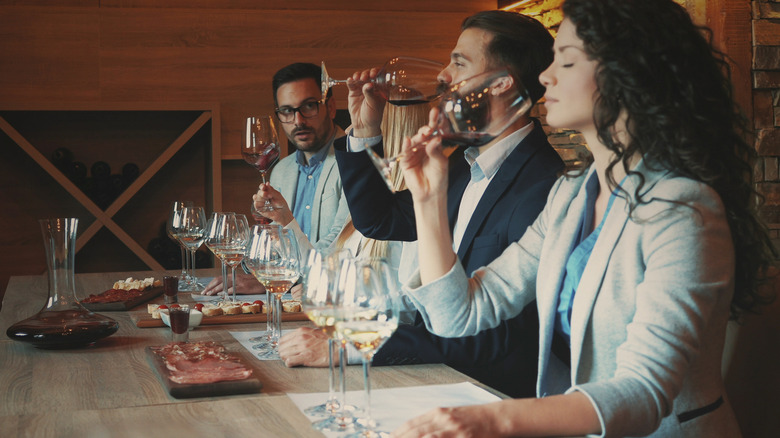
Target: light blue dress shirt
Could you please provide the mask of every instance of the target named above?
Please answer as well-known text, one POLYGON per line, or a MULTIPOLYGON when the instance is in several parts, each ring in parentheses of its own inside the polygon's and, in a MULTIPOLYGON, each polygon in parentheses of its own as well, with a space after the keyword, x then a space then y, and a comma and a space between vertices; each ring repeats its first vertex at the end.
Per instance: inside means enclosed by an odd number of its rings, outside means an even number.
POLYGON ((296 160, 298 164, 298 180, 293 210, 293 215, 304 233, 311 241, 311 225, 312 209, 318 181, 323 168, 323 162, 327 156, 331 146, 329 144, 312 156, 307 163, 304 153, 300 150, 296 152, 296 160))
POLYGON ((572 250, 566 264, 564 276, 559 297, 555 327, 556 331, 563 337, 570 347, 571 323, 572 311, 575 293, 606 218, 614 201, 616 190, 611 193, 607 208, 601 221, 591 234, 587 232, 592 228, 595 202, 599 192, 599 180, 595 171, 586 183, 585 192, 585 209, 580 221, 579 230, 572 245, 572 250))

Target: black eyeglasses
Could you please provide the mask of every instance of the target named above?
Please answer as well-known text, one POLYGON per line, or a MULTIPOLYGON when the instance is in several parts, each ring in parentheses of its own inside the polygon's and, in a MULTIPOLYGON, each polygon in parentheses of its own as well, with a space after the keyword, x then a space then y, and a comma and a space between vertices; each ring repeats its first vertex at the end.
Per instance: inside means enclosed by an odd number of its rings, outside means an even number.
POLYGON ((319 106, 327 101, 327 99, 320 99, 322 100, 304 102, 301 106, 297 107, 284 106, 275 109, 275 112, 278 118, 281 123, 293 123, 295 119, 295 113, 299 112, 303 118, 312 118, 317 116, 319 112, 319 106))

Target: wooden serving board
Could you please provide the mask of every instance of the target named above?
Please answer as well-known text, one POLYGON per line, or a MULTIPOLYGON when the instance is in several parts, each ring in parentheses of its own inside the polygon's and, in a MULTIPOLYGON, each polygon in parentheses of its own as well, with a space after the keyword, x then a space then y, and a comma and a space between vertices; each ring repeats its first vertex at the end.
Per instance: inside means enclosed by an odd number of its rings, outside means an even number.
MULTIPOLYGON (((256 314, 222 315, 217 316, 203 317, 200 325, 212 325, 231 324, 248 323, 267 322, 267 314, 261 313, 256 314)), ((143 328, 154 327, 165 327, 164 322, 160 319, 153 319, 149 313, 138 313, 131 316, 137 327, 143 328)), ((304 312, 287 312, 282 314, 282 321, 304 321, 309 319, 304 312)))
POLYGON ((80 302, 83 306, 92 311, 124 311, 129 310, 139 305, 159 296, 163 293, 163 287, 154 287, 143 290, 140 296, 126 301, 106 303, 88 303, 80 302))
MULTIPOLYGON (((199 384, 182 384, 171 381, 168 377, 170 372, 166 367, 161 357, 154 352, 151 347, 146 347, 147 358, 152 365, 158 377, 167 390, 170 395, 175 398, 186 398, 220 396, 255 393, 260 392, 262 384, 255 374, 253 369, 253 373, 248 379, 199 384)), ((252 369, 252 368, 241 354, 237 354, 240 360, 247 368, 252 369)))

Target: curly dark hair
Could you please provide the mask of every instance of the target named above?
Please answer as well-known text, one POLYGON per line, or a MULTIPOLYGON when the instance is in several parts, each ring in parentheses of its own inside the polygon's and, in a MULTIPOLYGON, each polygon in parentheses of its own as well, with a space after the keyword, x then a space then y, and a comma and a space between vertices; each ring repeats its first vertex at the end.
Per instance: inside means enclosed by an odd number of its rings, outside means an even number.
POLYGON ((472 28, 480 29, 490 33, 493 37, 487 47, 491 67, 508 67, 521 81, 528 91, 533 103, 544 95, 545 88, 539 81, 539 76, 551 63, 553 59, 552 47, 554 43, 554 39, 547 29, 536 19, 514 12, 498 10, 480 11, 466 18, 462 24, 461 30, 472 28))
MULTIPOLYGON (((718 193, 724 205, 735 250, 735 293, 731 305, 731 313, 734 318, 772 300, 775 291, 769 290, 768 272, 777 255, 765 226, 757 216, 757 205, 761 198, 753 186, 753 164, 757 154, 748 141, 749 131, 745 120, 732 98, 730 69, 725 55, 711 46, 711 30, 695 25, 684 8, 671 0, 567 0, 562 7, 565 17, 572 21, 589 57, 598 62, 596 77, 598 95, 594 110, 594 121, 600 141, 617 156, 608 166, 609 184, 617 186, 610 172, 619 162, 629 174, 629 160, 638 153, 651 166, 665 168, 708 185, 718 193), (623 111, 626 116, 630 143, 621 145, 613 135, 614 126, 623 111)), ((640 198, 638 188, 634 197, 638 203, 651 202, 640 198)))

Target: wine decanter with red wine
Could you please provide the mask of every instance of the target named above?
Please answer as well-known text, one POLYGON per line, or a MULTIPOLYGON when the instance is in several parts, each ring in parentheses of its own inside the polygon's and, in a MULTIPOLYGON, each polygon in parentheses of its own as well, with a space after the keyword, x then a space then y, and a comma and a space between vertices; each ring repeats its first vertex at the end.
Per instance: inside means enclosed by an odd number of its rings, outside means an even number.
POLYGON ((40 220, 46 252, 49 284, 48 299, 44 307, 37 314, 11 325, 6 332, 7 336, 14 340, 29 343, 39 348, 56 349, 74 348, 92 345, 100 339, 111 335, 118 331, 118 322, 111 318, 91 312, 80 304, 76 298, 74 263, 78 218, 57 218, 40 220))

